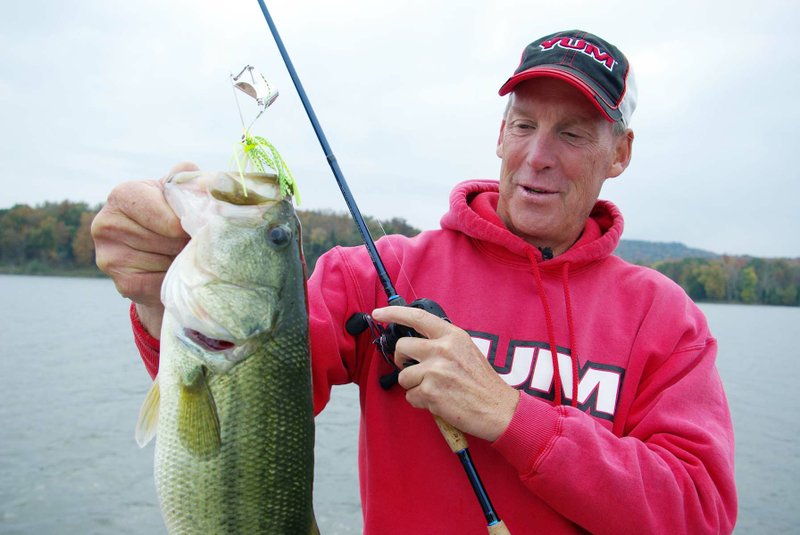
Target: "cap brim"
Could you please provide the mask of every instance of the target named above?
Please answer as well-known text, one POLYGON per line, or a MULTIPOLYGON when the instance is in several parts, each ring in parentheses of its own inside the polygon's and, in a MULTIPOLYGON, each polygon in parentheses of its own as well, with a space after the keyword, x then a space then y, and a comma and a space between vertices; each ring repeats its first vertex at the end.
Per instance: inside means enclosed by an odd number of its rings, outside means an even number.
POLYGON ((581 77, 570 70, 555 67, 554 65, 534 67, 516 74, 510 78, 499 90, 499 94, 503 96, 511 92, 520 83, 534 78, 543 77, 549 77, 559 79, 571 84, 582 92, 587 98, 601 113, 605 119, 611 122, 616 122, 622 118, 622 114, 619 109, 608 105, 606 99, 602 93, 581 77))

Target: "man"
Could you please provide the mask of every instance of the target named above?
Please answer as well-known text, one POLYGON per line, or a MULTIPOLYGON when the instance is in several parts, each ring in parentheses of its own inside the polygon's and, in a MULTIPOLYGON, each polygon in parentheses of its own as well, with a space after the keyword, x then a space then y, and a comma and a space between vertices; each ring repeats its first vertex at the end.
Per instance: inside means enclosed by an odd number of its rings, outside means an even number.
MULTIPOLYGON (((616 47, 592 34, 570 30, 550 35, 529 44, 516 71, 499 92, 510 95, 496 149, 501 162, 500 181, 472 181, 456 185, 441 228, 410 239, 392 235, 377 242, 400 294, 410 300, 424 296, 442 304, 452 324, 415 308, 389 307, 364 248, 336 248, 321 258, 308 284, 315 408, 322 411, 334 383, 358 382, 362 409, 359 462, 365 533, 486 533, 485 522, 459 465, 441 437, 430 412, 470 435, 470 450, 494 504, 511 533, 730 533, 738 509, 733 472, 733 432, 725 395, 714 365, 716 345, 702 314, 678 286, 651 270, 630 265, 612 255, 624 226, 620 212, 610 203, 597 200, 604 180, 621 175, 630 161, 634 133, 627 127, 636 101, 628 61, 616 47), (349 335, 344 324, 353 313, 376 309, 374 319, 411 326, 426 338, 401 338, 395 354, 401 388, 382 389, 378 379, 391 371, 367 335, 349 335)), ((157 292, 164 271, 187 239, 162 198, 158 183, 138 182, 118 186, 93 225, 99 266, 113 277, 120 292, 137 303, 132 310, 136 340, 151 375, 156 373, 161 310, 157 292)))

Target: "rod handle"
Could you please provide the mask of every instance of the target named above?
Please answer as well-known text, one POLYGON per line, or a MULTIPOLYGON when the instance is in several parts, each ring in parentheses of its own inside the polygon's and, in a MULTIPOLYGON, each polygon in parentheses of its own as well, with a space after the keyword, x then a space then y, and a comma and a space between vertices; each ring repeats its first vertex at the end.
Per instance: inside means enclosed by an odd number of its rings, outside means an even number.
POLYGON ((462 432, 443 420, 439 416, 435 416, 435 421, 439 429, 452 451, 456 453, 465 449, 469 446, 465 436, 462 432))
POLYGON ((489 535, 510 535, 510 532, 503 522, 502 520, 501 520, 492 525, 488 526, 488 531, 489 535))

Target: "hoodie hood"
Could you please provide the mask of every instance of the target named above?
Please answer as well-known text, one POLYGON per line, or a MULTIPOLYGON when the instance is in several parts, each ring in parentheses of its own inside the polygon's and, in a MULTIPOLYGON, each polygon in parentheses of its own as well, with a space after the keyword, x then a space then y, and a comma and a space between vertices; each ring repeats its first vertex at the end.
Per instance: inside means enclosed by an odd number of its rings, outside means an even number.
MULTIPOLYGON (((450 210, 441 220, 441 228, 459 232, 472 238, 476 246, 499 262, 529 270, 533 276, 543 311, 554 370, 560 370, 552 309, 550 301, 555 295, 548 296, 544 276, 561 279, 561 297, 564 301, 571 353, 572 392, 570 397, 572 406, 577 407, 579 374, 579 357, 575 332, 576 327, 570 289, 570 274, 610 256, 618 244, 623 226, 622 216, 614 205, 605 201, 598 201, 587 219, 581 236, 566 252, 554 258, 544 259, 541 251, 507 229, 496 212, 499 195, 499 181, 466 181, 454 187, 450 199, 450 210)), ((561 375, 560 371, 554 374, 555 405, 560 405, 563 399, 561 375)))
POLYGON ((540 262, 543 272, 558 269, 566 262, 572 265, 571 270, 578 269, 582 266, 611 255, 618 245, 624 226, 622 215, 616 206, 607 201, 597 201, 587 221, 581 236, 569 250, 550 260, 544 261, 539 250, 508 230, 496 212, 499 195, 499 182, 495 180, 471 180, 456 185, 450 194, 450 209, 442 218, 440 224, 443 229, 457 231, 475 239, 486 252, 502 262, 529 266, 532 255, 540 262))

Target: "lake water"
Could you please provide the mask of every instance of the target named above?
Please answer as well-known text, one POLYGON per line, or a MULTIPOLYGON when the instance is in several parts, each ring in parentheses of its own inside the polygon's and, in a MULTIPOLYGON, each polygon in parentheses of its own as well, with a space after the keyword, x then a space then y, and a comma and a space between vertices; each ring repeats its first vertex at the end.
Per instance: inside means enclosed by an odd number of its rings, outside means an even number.
MULTIPOLYGON (((150 383, 133 345, 127 315, 127 302, 119 296, 110 280, 11 276, 0 277, 0 534, 164 534, 152 478, 152 444, 141 451, 132 439, 137 412, 150 383)), ((794 337, 800 329, 800 309, 729 305, 703 305, 720 345, 719 368, 727 389, 737 435, 737 481, 741 505, 736 533, 800 533, 800 417, 800 399, 796 391, 800 378, 800 351, 794 337)), ((315 509, 323 535, 361 533, 361 524, 356 463, 358 412, 357 390, 349 386, 335 388, 331 403, 317 420, 315 509)))

